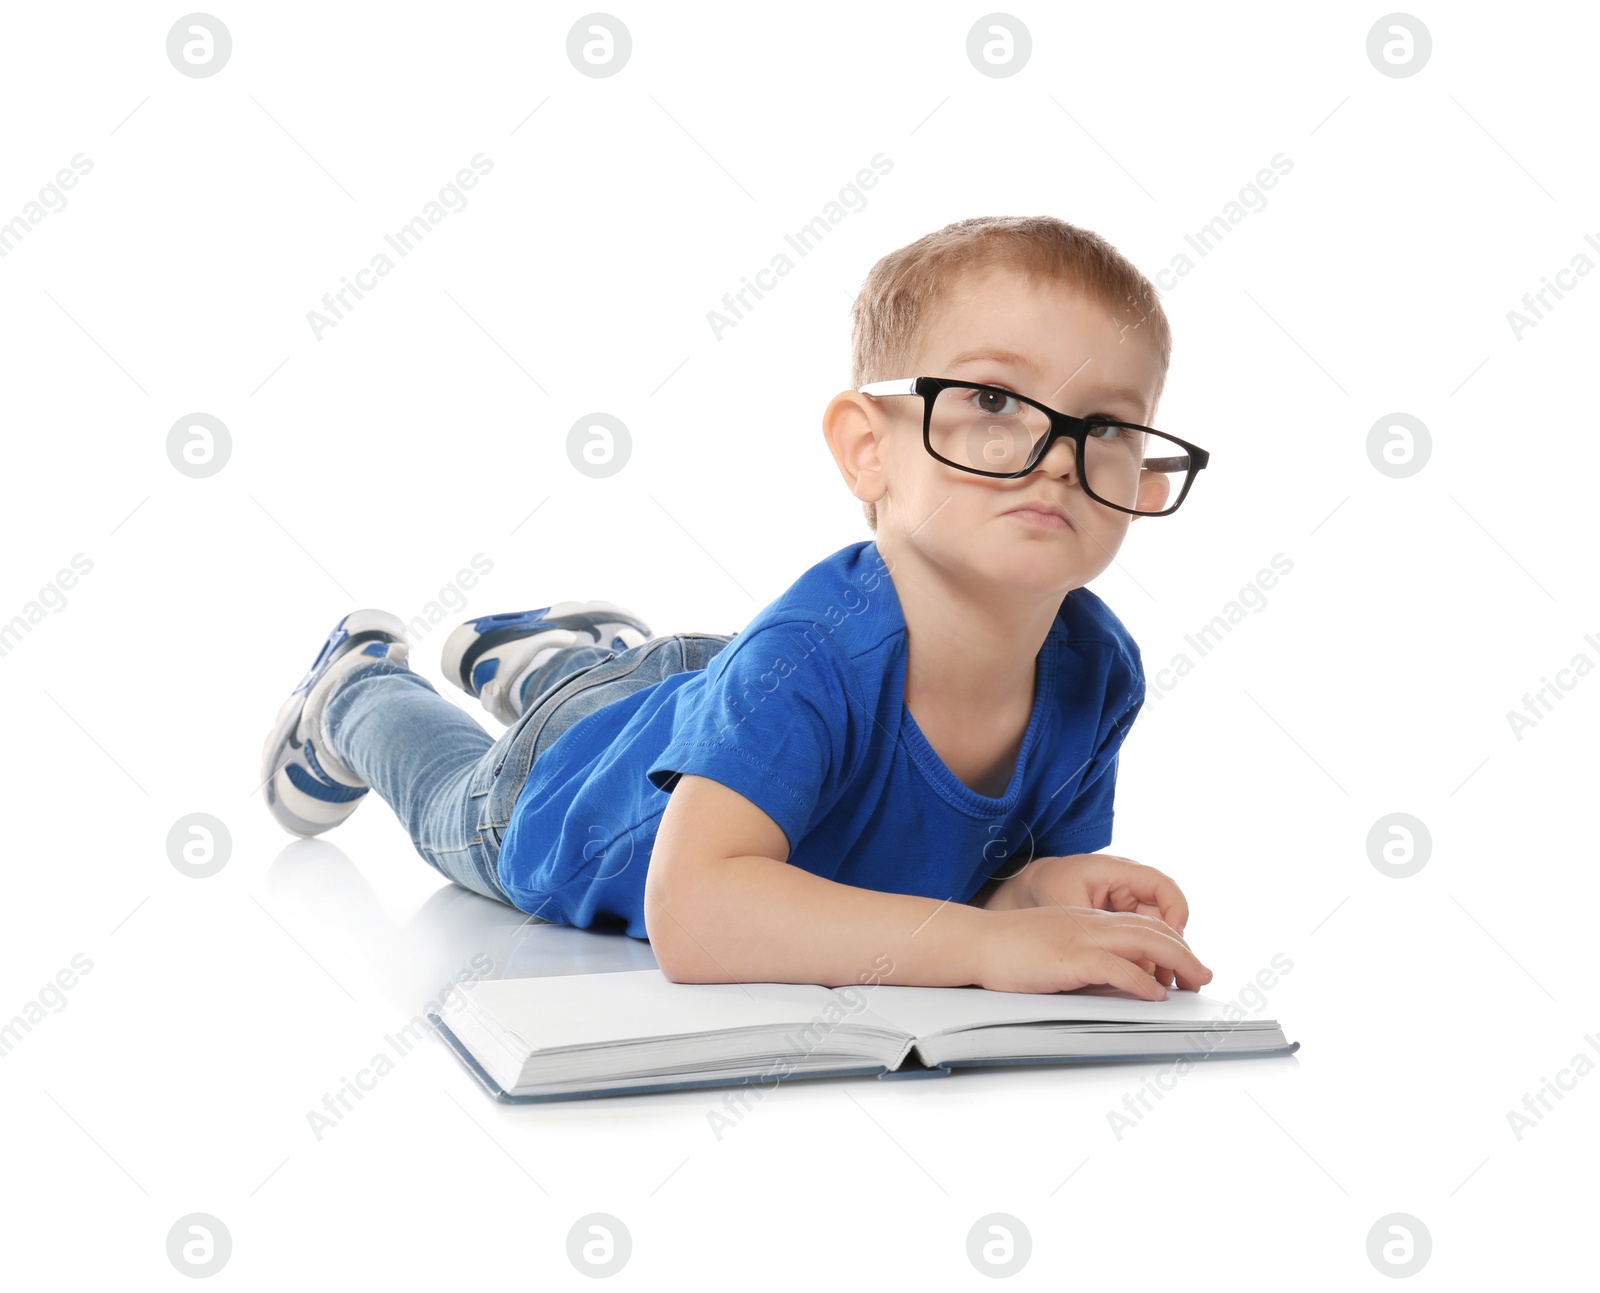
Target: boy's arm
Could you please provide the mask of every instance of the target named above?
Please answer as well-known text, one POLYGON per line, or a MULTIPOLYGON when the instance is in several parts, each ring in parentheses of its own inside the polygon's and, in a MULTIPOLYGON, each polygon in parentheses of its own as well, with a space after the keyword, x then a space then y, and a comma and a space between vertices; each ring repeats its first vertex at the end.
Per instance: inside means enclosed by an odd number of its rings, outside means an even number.
POLYGON ((788 839, 771 818, 742 795, 709 778, 685 774, 677 780, 659 826, 645 884, 645 915, 650 941, 664 975, 677 982, 785 982, 842 986, 866 981, 929 986, 963 986, 979 983, 978 955, 989 912, 973 906, 840 884, 788 864, 788 839))
POLYGON ((1038 905, 1031 886, 1032 865, 1017 874, 1002 878, 990 878, 969 901, 970 905, 991 911, 1014 910, 1038 905))

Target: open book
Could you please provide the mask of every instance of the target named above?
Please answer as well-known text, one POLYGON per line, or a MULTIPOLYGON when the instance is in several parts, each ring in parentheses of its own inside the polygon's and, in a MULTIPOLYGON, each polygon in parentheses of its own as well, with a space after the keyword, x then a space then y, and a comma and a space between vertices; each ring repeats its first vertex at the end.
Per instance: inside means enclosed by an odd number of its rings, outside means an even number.
POLYGON ((963 1066, 1284 1055, 1295 1052, 1275 1020, 1244 1017, 1230 1021, 1226 1004, 1193 991, 1170 989, 1165 1001, 1148 1002, 1116 989, 1096 986, 1069 993, 1040 994, 892 985, 680 984, 653 970, 474 981, 456 985, 429 1021, 495 1098, 516 1103, 831 1076, 943 1076, 963 1066))

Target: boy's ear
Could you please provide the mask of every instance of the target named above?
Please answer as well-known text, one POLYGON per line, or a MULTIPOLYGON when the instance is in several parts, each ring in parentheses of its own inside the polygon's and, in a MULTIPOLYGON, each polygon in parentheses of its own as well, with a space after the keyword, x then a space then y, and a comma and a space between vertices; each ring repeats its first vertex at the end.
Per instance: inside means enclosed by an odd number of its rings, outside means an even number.
MULTIPOLYGON (((1157 512, 1166 507, 1171 494, 1170 482, 1165 475, 1144 473, 1139 485, 1138 496, 1138 505, 1146 509, 1147 514, 1157 512)), ((1139 514, 1135 513, 1132 519, 1138 519, 1139 514)))
POLYGON ((867 397, 854 390, 845 390, 836 395, 826 406, 822 420, 824 436, 842 476, 853 495, 862 502, 877 502, 887 493, 887 475, 880 453, 879 437, 888 429, 881 410, 867 397))

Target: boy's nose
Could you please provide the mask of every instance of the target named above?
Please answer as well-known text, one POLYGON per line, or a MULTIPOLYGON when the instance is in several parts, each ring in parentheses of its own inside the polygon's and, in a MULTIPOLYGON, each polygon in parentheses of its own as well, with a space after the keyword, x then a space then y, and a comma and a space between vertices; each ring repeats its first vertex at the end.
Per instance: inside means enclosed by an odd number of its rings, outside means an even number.
POLYGON ((1043 471, 1062 478, 1073 484, 1078 484, 1076 465, 1076 444, 1069 438, 1064 437, 1057 440, 1036 467, 1035 471, 1043 471))

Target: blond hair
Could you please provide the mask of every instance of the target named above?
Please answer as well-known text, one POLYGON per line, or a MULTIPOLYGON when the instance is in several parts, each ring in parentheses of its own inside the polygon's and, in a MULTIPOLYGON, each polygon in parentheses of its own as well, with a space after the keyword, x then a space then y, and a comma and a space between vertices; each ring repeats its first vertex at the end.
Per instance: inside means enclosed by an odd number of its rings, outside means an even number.
MULTIPOLYGON (((1040 281, 1066 284, 1128 322, 1128 335, 1142 336, 1158 361, 1160 373, 1156 394, 1159 400, 1171 355, 1171 330, 1153 284, 1102 236, 1051 216, 970 217, 950 224, 882 257, 871 269, 852 307, 852 389, 879 380, 932 374, 911 371, 923 337, 938 308, 947 301, 953 288, 966 276, 1003 265, 1040 281)), ((876 532, 876 504, 865 501, 862 506, 870 529, 876 532)))

